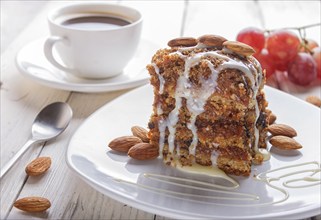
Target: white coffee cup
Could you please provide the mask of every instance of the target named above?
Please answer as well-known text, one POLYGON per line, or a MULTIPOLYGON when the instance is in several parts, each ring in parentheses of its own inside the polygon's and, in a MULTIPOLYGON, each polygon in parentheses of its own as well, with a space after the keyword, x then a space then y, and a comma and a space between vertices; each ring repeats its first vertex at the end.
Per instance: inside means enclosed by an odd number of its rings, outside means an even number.
POLYGON ((138 46, 140 38, 142 26, 142 16, 140 12, 133 8, 121 5, 102 3, 83 3, 79 4, 75 4, 62 7, 51 12, 48 16, 48 20, 51 36, 46 39, 44 46, 44 53, 49 62, 59 69, 72 74, 77 77, 97 79, 105 78, 115 76, 121 73, 124 68, 133 57, 138 46), (55 56, 54 50, 56 48, 59 58, 55 56))

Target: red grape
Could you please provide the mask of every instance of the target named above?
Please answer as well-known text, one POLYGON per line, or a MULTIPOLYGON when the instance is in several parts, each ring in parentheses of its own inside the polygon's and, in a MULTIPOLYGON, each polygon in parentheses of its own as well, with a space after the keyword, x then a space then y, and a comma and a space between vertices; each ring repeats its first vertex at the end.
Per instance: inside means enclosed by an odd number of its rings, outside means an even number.
POLYGON ((317 48, 313 48, 312 51, 312 56, 315 62, 316 62, 317 68, 317 76, 320 80, 321 78, 321 47, 315 47, 317 48))
POLYGON ((259 54, 260 52, 264 47, 265 43, 265 39, 264 32, 260 29, 252 27, 250 27, 242 30, 238 33, 237 38, 236 40, 243 43, 247 44, 252 47, 256 52, 256 54, 259 54))
POLYGON ((279 62, 275 61, 271 58, 274 63, 275 68, 280 71, 287 71, 288 67, 288 64, 290 63, 286 62, 279 62))
POLYGON ((293 82, 299 85, 306 86, 304 85, 309 85, 312 81, 316 79, 317 74, 316 63, 310 54, 306 53, 300 52, 294 58, 289 65, 288 72, 288 78, 293 82))
POLYGON ((300 44, 300 40, 294 33, 287 31, 281 30, 272 33, 268 36, 266 44, 267 49, 270 55, 275 62, 278 63, 279 69, 284 71, 284 68, 286 68, 291 60, 297 55, 299 48, 300 44))
POLYGON ((262 67, 263 71, 264 69, 266 73, 266 78, 268 78, 272 75, 274 74, 275 70, 275 65, 274 67, 273 62, 270 57, 268 52, 267 49, 263 49, 259 54, 255 55, 254 55, 260 63, 262 67))

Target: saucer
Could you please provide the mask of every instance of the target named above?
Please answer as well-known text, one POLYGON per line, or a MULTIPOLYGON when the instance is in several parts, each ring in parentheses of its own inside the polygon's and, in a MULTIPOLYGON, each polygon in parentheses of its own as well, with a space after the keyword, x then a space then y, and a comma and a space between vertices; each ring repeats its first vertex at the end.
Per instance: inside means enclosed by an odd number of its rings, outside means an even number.
POLYGON ((134 57, 125 68, 121 74, 112 78, 100 79, 89 79, 79 78, 56 68, 48 62, 44 55, 43 47, 45 39, 39 39, 34 41, 33 41, 26 45, 17 53, 16 60, 16 65, 21 73, 28 78, 46 86, 59 89, 70 91, 85 92, 89 93, 98 92, 105 92, 133 88, 147 83, 149 79, 149 75, 145 67, 150 61, 153 55, 159 47, 155 44, 142 38, 134 57))

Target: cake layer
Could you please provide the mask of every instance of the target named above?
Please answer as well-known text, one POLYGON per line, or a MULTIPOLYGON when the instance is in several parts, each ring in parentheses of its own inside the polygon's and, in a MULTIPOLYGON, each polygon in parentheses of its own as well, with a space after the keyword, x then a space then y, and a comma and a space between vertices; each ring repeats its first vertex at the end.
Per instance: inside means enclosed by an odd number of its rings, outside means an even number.
POLYGON ((251 160, 244 161, 244 160, 232 158, 228 156, 220 156, 217 161, 217 167, 223 170, 227 173, 230 174, 247 176, 250 174, 251 170, 251 160))

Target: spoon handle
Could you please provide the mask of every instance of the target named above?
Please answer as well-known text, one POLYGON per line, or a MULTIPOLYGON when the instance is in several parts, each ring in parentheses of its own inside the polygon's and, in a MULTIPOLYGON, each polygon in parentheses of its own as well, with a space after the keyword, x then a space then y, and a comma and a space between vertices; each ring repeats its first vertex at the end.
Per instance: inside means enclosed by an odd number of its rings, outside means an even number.
POLYGON ((17 153, 1 168, 0 179, 9 171, 16 162, 26 151, 32 144, 36 142, 37 141, 33 139, 29 139, 17 153))

